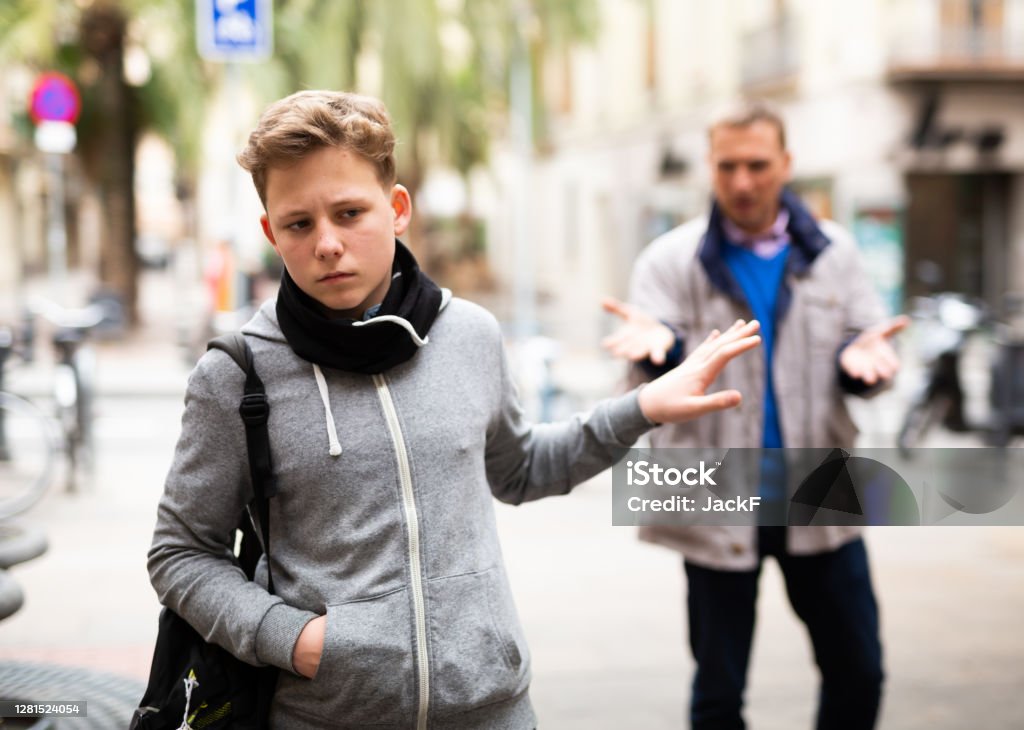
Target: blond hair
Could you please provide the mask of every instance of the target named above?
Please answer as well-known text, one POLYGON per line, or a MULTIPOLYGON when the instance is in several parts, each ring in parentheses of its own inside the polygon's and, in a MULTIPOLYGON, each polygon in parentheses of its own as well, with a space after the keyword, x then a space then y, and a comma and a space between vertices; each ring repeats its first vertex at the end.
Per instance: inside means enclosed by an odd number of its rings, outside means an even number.
POLYGON ((715 131, 721 127, 734 128, 746 128, 758 122, 766 122, 777 129, 781 149, 786 150, 786 134, 784 121, 779 113, 765 101, 757 99, 745 99, 733 105, 717 116, 708 128, 708 137, 710 141, 715 131))
POLYGON ((244 149, 237 157, 238 164, 250 173, 261 200, 266 208, 267 173, 270 168, 295 162, 317 150, 331 146, 344 148, 364 158, 374 166, 378 180, 386 190, 396 183, 396 169, 394 157, 395 138, 387 111, 383 103, 376 98, 345 92, 308 90, 298 92, 272 103, 262 114, 244 149))

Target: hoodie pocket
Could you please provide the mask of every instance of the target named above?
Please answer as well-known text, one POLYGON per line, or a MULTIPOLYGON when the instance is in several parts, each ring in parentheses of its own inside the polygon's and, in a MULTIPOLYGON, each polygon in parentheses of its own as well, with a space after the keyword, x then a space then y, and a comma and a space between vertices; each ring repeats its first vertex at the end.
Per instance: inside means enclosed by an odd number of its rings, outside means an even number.
POLYGON ((324 647, 318 672, 312 680, 282 673, 276 697, 277 702, 300 715, 313 715, 338 727, 390 726, 407 723, 415 716, 416 688, 411 616, 407 591, 403 589, 385 595, 328 606, 324 647))
POLYGON ((529 658, 507 586, 500 572, 492 570, 434 580, 428 584, 432 668, 431 683, 432 702, 438 711, 455 713, 515 696, 527 687, 529 658))

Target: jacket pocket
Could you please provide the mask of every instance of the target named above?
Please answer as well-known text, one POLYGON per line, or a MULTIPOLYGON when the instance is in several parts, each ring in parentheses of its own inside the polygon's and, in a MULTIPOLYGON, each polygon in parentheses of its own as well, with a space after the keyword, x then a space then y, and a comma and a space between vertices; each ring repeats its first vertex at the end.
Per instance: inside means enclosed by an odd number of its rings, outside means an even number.
POLYGON ((434 580, 428 583, 428 612, 430 623, 432 665, 431 686, 432 702, 441 714, 454 713, 516 696, 528 686, 529 657, 504 576, 496 568, 491 570, 434 580))
POLYGON ((411 615, 407 590, 403 589, 385 595, 328 606, 324 647, 318 671, 313 680, 282 673, 275 700, 286 710, 305 716, 312 715, 329 722, 332 727, 355 727, 390 726, 408 722, 415 717, 416 687, 411 615))

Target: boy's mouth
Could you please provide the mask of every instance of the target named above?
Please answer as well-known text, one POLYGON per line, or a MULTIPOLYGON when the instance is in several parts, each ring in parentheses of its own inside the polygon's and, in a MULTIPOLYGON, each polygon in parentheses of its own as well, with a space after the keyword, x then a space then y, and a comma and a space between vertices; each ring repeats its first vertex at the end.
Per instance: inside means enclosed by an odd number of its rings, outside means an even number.
POLYGON ((351 272, 333 272, 321 277, 318 281, 323 282, 347 279, 355 276, 355 274, 351 272))

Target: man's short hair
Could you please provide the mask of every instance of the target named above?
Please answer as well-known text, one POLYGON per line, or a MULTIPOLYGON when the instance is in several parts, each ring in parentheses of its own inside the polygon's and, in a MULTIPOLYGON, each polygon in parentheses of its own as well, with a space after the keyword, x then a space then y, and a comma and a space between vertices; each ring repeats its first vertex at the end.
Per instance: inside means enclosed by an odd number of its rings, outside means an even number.
POLYGON ((766 122, 775 127, 778 133, 781 148, 786 150, 786 134, 784 121, 779 113, 768 103, 759 99, 744 99, 728 108, 723 112, 717 115, 708 129, 709 142, 716 130, 722 127, 737 128, 746 128, 757 122, 766 122))
POLYGON ((396 167, 394 157, 395 138, 388 113, 383 103, 375 98, 346 92, 315 90, 299 91, 273 103, 262 114, 244 149, 237 157, 238 163, 250 173, 261 200, 266 208, 266 186, 268 169, 298 161, 313 152, 326 147, 341 147, 361 156, 373 165, 381 185, 387 190, 396 183, 396 167))

